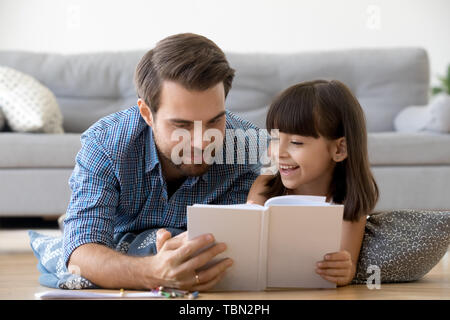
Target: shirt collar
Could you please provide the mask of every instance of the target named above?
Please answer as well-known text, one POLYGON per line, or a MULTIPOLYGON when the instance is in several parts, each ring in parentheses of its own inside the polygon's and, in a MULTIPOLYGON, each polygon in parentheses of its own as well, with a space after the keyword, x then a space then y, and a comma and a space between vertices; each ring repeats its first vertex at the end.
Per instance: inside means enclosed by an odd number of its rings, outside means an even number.
POLYGON ((146 145, 145 146, 145 159, 146 163, 145 170, 146 173, 152 171, 159 162, 159 160, 155 143, 153 136, 152 127, 148 125, 145 141, 146 145))

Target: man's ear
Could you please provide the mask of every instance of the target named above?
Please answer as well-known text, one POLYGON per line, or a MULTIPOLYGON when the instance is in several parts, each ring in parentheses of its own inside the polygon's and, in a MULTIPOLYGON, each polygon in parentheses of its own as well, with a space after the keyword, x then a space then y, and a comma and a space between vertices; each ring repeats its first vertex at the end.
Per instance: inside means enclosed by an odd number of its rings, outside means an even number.
POLYGON ((143 99, 139 98, 137 102, 140 112, 140 113, 142 117, 150 127, 151 126, 153 125, 153 115, 149 107, 145 102, 143 99))
POLYGON ((340 137, 342 138, 337 139, 334 141, 335 145, 334 151, 332 156, 334 161, 336 162, 340 162, 346 159, 348 155, 347 152, 347 146, 345 137, 340 137))

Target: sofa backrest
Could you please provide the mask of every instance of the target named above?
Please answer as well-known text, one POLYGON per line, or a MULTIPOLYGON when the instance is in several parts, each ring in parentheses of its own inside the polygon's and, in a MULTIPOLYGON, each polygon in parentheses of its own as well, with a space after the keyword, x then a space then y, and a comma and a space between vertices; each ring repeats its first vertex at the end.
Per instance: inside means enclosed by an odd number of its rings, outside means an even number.
MULTIPOLYGON (((368 132, 393 131, 393 120, 400 110, 411 105, 424 105, 428 102, 429 82, 429 63, 426 51, 420 48, 384 48, 382 49, 357 49, 286 54, 227 53, 230 64, 236 71, 236 76, 226 102, 228 109, 264 128, 267 109, 274 97, 284 89, 298 82, 317 79, 336 79, 342 81, 352 90, 359 100, 365 112, 368 132)), ((146 51, 105 52, 68 55, 14 51, 0 51, 0 65, 8 66, 33 76, 54 92, 64 117, 64 128, 66 132, 82 132, 103 116, 136 105, 136 93, 133 81, 134 68, 146 51)))

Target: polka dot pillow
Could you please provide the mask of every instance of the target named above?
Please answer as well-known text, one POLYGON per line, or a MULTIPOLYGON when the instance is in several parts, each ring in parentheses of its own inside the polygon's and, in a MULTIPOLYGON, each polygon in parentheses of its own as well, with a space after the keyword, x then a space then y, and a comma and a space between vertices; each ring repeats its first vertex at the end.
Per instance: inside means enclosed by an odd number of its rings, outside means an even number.
POLYGON ((364 237, 358 262, 356 275, 353 281, 354 285, 367 283, 376 270, 379 270, 380 283, 406 282, 419 280, 433 268, 442 258, 446 254, 450 244, 450 211, 412 210, 398 210, 374 213, 367 220, 364 237))
POLYGON ((0 66, 0 106, 3 112, 7 122, 12 131, 21 132, 63 133, 62 123, 63 119, 58 104, 54 95, 49 89, 32 77, 16 70, 6 67, 0 66))

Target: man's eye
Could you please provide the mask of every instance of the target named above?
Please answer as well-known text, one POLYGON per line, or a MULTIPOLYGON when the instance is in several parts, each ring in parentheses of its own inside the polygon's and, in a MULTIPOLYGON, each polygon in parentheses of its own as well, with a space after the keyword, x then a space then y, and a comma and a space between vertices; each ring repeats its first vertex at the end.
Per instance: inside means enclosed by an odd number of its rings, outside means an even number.
POLYGON ((291 141, 292 144, 297 145, 303 145, 303 142, 293 141, 291 141))
POLYGON ((188 124, 175 124, 177 125, 173 125, 177 128, 182 128, 187 129, 191 126, 188 124))
POLYGON ((220 119, 214 119, 216 120, 211 121, 208 123, 210 126, 217 125, 219 123, 220 119))

